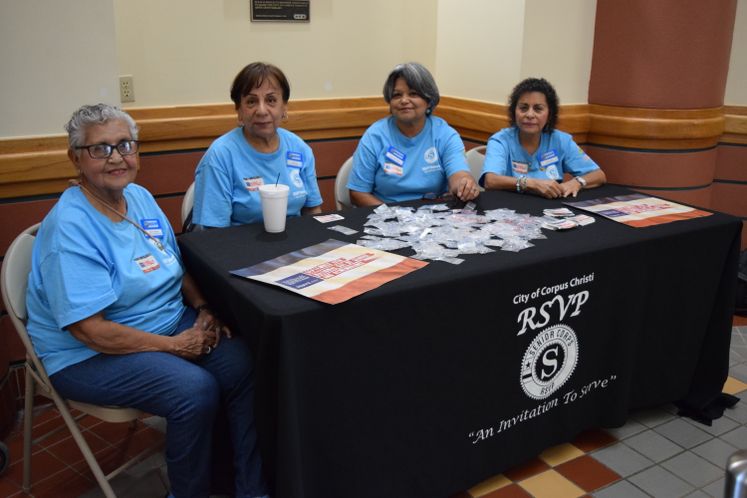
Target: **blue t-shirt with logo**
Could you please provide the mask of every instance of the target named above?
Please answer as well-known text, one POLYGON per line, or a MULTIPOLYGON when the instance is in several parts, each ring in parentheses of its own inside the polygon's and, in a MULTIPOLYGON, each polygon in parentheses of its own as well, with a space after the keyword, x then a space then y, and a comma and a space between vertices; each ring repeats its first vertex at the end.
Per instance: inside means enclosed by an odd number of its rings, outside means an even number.
POLYGON ((370 193, 385 202, 399 202, 422 198, 426 196, 438 196, 448 191, 448 177, 459 171, 470 172, 465 157, 464 145, 457 132, 442 119, 434 116, 427 116, 423 130, 413 138, 405 137, 399 130, 394 117, 390 116, 376 122, 369 127, 361 139, 353 157, 353 165, 348 181, 347 188, 354 191, 370 193))
POLYGON ((77 186, 67 189, 42 223, 34 243, 27 295, 28 329, 35 349, 49 375, 99 354, 73 337, 66 327, 102 311, 105 319, 155 334, 168 335, 174 332, 185 309, 181 292, 183 272, 175 236, 168 220, 147 190, 135 184, 129 184, 124 190, 127 206, 127 218, 138 224, 160 242, 161 247, 128 221, 114 222, 95 209, 77 186))
POLYGON ((277 131, 279 138, 279 148, 273 153, 263 153, 256 151, 245 139, 242 128, 236 128, 214 140, 196 168, 193 220, 194 224, 212 227, 222 227, 263 222, 259 187, 263 184, 277 183, 289 185, 287 216, 299 216, 303 207, 316 207, 323 203, 316 180, 315 161, 311 148, 298 136, 280 127, 277 131))
POLYGON ((486 155, 479 184, 484 186, 484 177, 486 173, 493 173, 498 175, 515 177, 524 176, 538 179, 562 181, 564 172, 575 176, 583 175, 600 168, 574 141, 570 134, 557 130, 550 133, 542 133, 539 146, 535 153, 530 155, 519 142, 519 128, 512 126, 496 133, 488 140, 486 155))

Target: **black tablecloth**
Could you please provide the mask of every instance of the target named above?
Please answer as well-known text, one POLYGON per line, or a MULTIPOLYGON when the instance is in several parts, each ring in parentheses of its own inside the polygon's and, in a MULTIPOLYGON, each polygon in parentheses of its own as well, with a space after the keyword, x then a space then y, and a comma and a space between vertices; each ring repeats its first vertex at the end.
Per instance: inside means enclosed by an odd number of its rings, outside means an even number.
MULTIPOLYGON (((675 401, 702 413, 717 399, 726 376, 741 227, 740 219, 717 213, 708 217, 637 229, 596 216, 596 223, 564 232, 549 232, 529 250, 469 256, 459 265, 437 262, 351 300, 331 307, 272 286, 231 276, 227 271, 255 264, 331 238, 353 242, 363 233, 346 237, 309 217, 288 219, 286 233, 273 235, 254 225, 186 234, 180 238, 183 260, 213 306, 250 343, 256 359, 257 421, 265 464, 277 497, 439 497, 463 490, 589 428, 621 426, 631 409, 675 401)), ((544 208, 562 206, 561 202, 507 192, 486 192, 478 199, 478 209, 505 207, 540 216, 544 208)), ((339 224, 360 230, 370 209, 350 209, 339 224)), ((630 193, 617 186, 580 192, 579 200, 630 193)))

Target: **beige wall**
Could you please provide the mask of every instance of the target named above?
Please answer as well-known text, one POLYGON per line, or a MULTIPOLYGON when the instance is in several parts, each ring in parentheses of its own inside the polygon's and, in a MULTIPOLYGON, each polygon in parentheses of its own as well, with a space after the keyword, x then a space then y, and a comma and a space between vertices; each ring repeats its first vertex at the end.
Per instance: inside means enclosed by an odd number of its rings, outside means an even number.
POLYGON ((436 66, 437 78, 443 94, 499 103, 505 103, 514 85, 528 76, 544 77, 553 83, 563 103, 586 103, 592 54, 596 0, 524 0, 511 2, 490 0, 438 0, 436 66))
POLYGON ((84 103, 104 102, 118 105, 117 60, 114 21, 113 0, 0 0, 0 118, 0 137, 20 136, 57 135, 64 133, 63 125, 67 122, 72 111, 84 103))
MULTIPOLYGON (((312 0, 310 24, 254 23, 249 22, 249 0, 67 0, 1 0, 0 5, 0 138, 59 134, 71 111, 82 104, 100 101, 118 104, 118 75, 133 74, 137 101, 124 107, 142 107, 227 102, 230 82, 240 67, 254 59, 275 62, 289 75, 294 99, 380 95, 384 77, 395 63, 411 60, 420 61, 433 71, 443 94, 504 104, 513 85, 525 76, 542 75, 554 83, 564 104, 586 103, 591 58, 596 0, 383 0, 312 0)), ((739 0, 725 104, 747 105, 747 0, 739 0)))
POLYGON ((376 0, 315 0, 311 2, 311 23, 251 23, 248 0, 182 0, 178 3, 162 0, 114 0, 117 23, 117 36, 120 73, 134 75, 136 102, 125 107, 132 107, 224 102, 229 101, 229 88, 234 75, 247 63, 259 60, 275 63, 287 74, 292 87, 292 97, 300 99, 380 95, 387 72, 397 63, 415 59, 431 67, 435 59, 435 0, 376 0))
POLYGON ((580 104, 587 103, 593 46, 596 0, 528 0, 526 4, 521 73, 520 78, 532 76, 545 77, 554 85, 562 104, 580 104))
POLYGON ((442 94, 492 102, 503 103, 511 89, 519 79, 521 67, 525 9, 523 0, 510 2, 490 0, 438 0, 436 56, 436 77, 442 94))
POLYGON ((737 8, 731 52, 730 61, 730 66, 726 86, 725 99, 724 103, 728 105, 742 106, 747 105, 747 0, 737 0, 737 8))

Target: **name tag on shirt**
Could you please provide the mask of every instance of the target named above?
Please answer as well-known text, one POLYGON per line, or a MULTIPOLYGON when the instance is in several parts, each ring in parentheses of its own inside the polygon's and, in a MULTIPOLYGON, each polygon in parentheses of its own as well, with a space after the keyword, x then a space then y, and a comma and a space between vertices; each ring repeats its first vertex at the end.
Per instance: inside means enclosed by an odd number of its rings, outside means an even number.
POLYGON ((250 178, 242 178, 245 184, 245 188, 249 191, 257 191, 260 186, 264 184, 263 177, 252 177, 250 178))
POLYGON ((406 158, 406 154, 398 150, 394 146, 390 146, 386 152, 385 157, 395 164, 400 166, 403 166, 406 158))
POLYGON ((301 168, 303 164, 303 154, 296 152, 287 152, 286 159, 286 164, 288 167, 301 168))
POLYGON ((160 238, 162 239, 164 235, 162 226, 159 219, 140 219, 140 224, 143 229, 154 238, 160 238))
POLYGON ((390 175, 394 175, 401 176, 403 175, 403 167, 392 163, 387 162, 383 164, 383 168, 384 172, 390 175))
POLYGON ((522 162, 512 161, 512 168, 515 173, 520 174, 527 174, 528 172, 528 164, 522 162))
POLYGON ((135 262, 144 273, 148 273, 158 269, 160 266, 154 256, 148 253, 147 255, 135 258, 135 262))
POLYGON ((542 154, 540 161, 540 167, 546 168, 551 165, 557 163, 559 159, 555 150, 554 149, 542 154))

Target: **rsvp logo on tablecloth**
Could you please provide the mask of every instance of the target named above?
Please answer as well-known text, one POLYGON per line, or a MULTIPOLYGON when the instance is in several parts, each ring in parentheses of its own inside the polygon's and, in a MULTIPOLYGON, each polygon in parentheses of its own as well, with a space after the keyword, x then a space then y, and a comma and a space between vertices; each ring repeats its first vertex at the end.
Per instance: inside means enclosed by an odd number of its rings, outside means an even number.
POLYGON ((521 386, 526 395, 535 400, 545 399, 560 388, 573 375, 579 356, 579 346, 577 336, 571 327, 561 322, 567 319, 580 315, 583 305, 589 300, 589 290, 567 293, 563 291, 573 290, 594 280, 594 273, 559 284, 539 287, 531 293, 514 295, 513 304, 527 303, 541 299, 545 299, 541 304, 528 306, 520 311, 517 320, 521 327, 517 336, 545 327, 536 335, 527 348, 522 359, 520 377, 521 386), (551 320, 558 322, 549 326, 551 320))
POLYGON ((540 286, 526 293, 518 293, 513 296, 512 303, 521 307, 517 317, 519 345, 524 351, 521 360, 519 382, 523 391, 532 401, 517 412, 503 414, 467 434, 467 439, 474 445, 488 440, 553 411, 607 391, 616 381, 617 375, 610 371, 597 378, 572 378, 580 361, 579 337, 569 323, 574 323, 582 313, 591 296, 589 288, 594 283, 595 273, 572 277, 564 282, 540 286))
POLYGON ((545 399, 563 385, 573 373, 578 359, 578 343, 574 331, 566 325, 559 324, 547 328, 538 334, 527 349, 522 360, 521 375, 521 386, 527 396, 537 400, 545 399))

